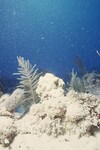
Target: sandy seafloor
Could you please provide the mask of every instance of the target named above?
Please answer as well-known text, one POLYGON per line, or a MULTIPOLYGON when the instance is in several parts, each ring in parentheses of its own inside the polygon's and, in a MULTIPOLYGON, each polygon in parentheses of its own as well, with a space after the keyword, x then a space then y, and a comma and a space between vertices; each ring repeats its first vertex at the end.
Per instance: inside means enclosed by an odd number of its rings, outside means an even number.
POLYGON ((11 146, 7 148, 2 148, 4 147, 0 146, 0 150, 85 150, 83 149, 88 150, 100 150, 100 132, 96 137, 92 137, 92 136, 88 138, 84 137, 80 139, 76 140, 74 139, 69 142, 67 141, 61 141, 58 139, 51 138, 46 136, 40 137, 39 137, 35 135, 26 134, 20 135, 17 136, 14 141, 11 145, 11 146))

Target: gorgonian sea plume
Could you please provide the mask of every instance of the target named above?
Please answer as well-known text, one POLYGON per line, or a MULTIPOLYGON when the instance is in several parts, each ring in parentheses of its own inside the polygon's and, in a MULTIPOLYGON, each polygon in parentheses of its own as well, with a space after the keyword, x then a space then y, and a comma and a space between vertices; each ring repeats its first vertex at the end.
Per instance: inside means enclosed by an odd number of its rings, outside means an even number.
POLYGON ((24 98, 22 102, 23 103, 37 103, 39 100, 38 95, 37 97, 36 90, 38 81, 41 74, 42 73, 38 73, 38 69, 35 69, 36 65, 32 66, 29 61, 30 60, 26 60, 22 57, 21 56, 17 57, 17 59, 19 64, 18 73, 14 73, 14 75, 19 75, 19 77, 17 78, 19 81, 19 85, 16 87, 23 89, 24 91, 24 98))

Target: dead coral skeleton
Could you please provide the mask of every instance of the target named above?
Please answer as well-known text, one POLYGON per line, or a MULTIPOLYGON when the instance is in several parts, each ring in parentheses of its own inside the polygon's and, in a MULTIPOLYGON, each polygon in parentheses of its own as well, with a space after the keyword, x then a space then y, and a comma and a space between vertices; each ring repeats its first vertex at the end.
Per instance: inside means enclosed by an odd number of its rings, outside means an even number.
POLYGON ((11 142, 12 142, 17 133, 17 130, 14 124, 14 120, 8 117, 2 116, 0 116, 0 143, 4 146, 9 146, 11 142))
POLYGON ((26 133, 36 134, 38 135, 45 134, 57 137, 61 135, 65 135, 68 139, 71 136, 76 135, 77 137, 81 137, 81 136, 94 134, 96 130, 98 130, 100 127, 100 104, 94 96, 90 94, 82 93, 80 94, 74 91, 69 91, 67 95, 59 98, 52 98, 47 101, 46 100, 41 103, 32 105, 28 114, 20 120, 19 120, 18 124, 18 128, 19 132, 26 133), (22 125, 22 122, 24 122, 24 125, 22 125), (31 120, 29 121, 27 123, 27 120, 31 120))
POLYGON ((55 98, 64 96, 65 90, 64 92, 64 88, 65 84, 63 80, 57 77, 50 73, 46 73, 43 77, 40 77, 37 87, 36 92, 41 99, 42 101, 47 100, 51 98, 55 98))

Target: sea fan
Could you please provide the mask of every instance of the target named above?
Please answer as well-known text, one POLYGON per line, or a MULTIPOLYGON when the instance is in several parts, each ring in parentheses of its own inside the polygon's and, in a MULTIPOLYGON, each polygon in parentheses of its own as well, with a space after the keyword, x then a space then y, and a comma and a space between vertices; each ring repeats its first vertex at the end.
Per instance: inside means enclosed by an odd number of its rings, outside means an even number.
POLYGON ((18 72, 19 73, 14 73, 14 75, 18 75, 21 77, 17 78, 19 81, 19 85, 16 87, 23 89, 24 91, 24 101, 23 99, 22 103, 29 103, 27 104, 32 103, 37 103, 39 100, 38 95, 37 97, 36 91, 38 80, 41 74, 42 73, 38 73, 38 69, 35 69, 36 65, 35 64, 32 68, 32 66, 29 61, 30 60, 26 60, 22 57, 21 56, 17 57, 19 65, 18 72))

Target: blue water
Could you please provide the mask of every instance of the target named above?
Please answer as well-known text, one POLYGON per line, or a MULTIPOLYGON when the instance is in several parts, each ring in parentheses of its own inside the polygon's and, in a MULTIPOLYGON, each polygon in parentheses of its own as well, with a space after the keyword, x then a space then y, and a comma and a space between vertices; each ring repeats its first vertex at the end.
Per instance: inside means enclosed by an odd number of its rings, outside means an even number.
POLYGON ((44 70, 49 71, 58 76, 65 79, 68 72, 72 72, 71 71, 73 67, 77 72, 77 68, 74 62, 76 55, 80 56, 86 66, 88 71, 97 70, 95 71, 100 71, 100 58, 95 51, 100 51, 100 0, 0 0, 0 76, 5 84, 7 86, 11 86, 14 82, 13 72, 17 72, 18 63, 17 62, 16 56, 23 56, 25 59, 29 59, 32 64, 37 64, 37 67, 44 70))

